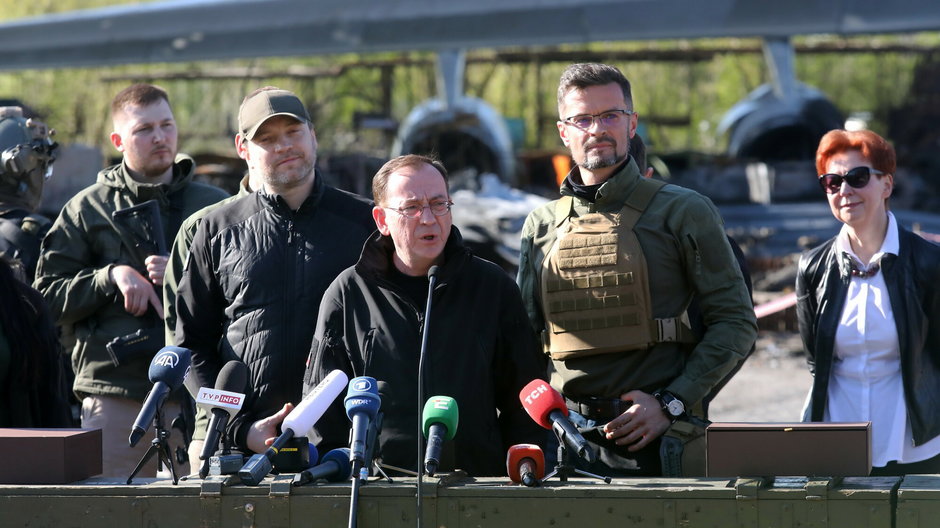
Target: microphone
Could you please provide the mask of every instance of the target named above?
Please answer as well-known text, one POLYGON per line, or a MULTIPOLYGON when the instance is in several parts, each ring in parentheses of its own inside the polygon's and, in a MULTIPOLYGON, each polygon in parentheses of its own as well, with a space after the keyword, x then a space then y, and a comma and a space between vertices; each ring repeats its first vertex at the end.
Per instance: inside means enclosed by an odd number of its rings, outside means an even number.
MULTIPOLYGON (((424 397, 424 362, 427 352, 428 338, 430 331, 430 319, 432 308, 433 293, 436 286, 439 269, 438 265, 431 265, 427 273, 429 282, 424 321, 421 333, 421 345, 419 353, 416 408, 416 414, 419 419, 417 425, 418 426, 416 448, 417 480, 416 507, 416 518, 419 528, 421 528, 422 510, 422 481, 424 473, 421 469, 420 464, 422 452, 422 435, 425 434, 421 422, 422 412, 421 401, 424 397)), ((354 520, 351 509, 350 526, 353 526, 354 520)))
POLYGON ((189 349, 172 346, 164 346, 152 359, 148 373, 148 378, 154 385, 145 400, 130 433, 129 444, 132 448, 140 441, 153 421, 154 417, 170 393, 182 386, 184 380, 189 372, 191 364, 191 353, 189 349))
POLYGON ((295 476, 292 485, 299 486, 322 479, 331 482, 341 482, 349 479, 352 472, 352 467, 350 463, 351 454, 349 448, 337 448, 326 453, 323 457, 320 464, 299 473, 295 476))
POLYGON ((435 396, 428 399, 424 408, 422 422, 423 434, 428 439, 424 462, 425 470, 429 476, 434 476, 439 465, 442 446, 444 441, 453 439, 457 431, 458 419, 458 408, 456 400, 447 396, 435 396))
POLYGON ((568 418, 568 410, 561 395, 546 382, 540 379, 536 379, 527 384, 521 391, 519 397, 523 406, 532 419, 544 428, 552 430, 566 443, 577 452, 578 456, 590 464, 596 460, 596 455, 591 447, 568 418))
POLYGON ((381 404, 381 399, 379 395, 376 380, 368 376, 359 376, 350 381, 344 404, 347 415, 352 422, 349 460, 353 465, 353 471, 358 471, 366 466, 369 462, 366 454, 368 449, 367 440, 371 421, 375 419, 381 404))
POLYGON ((544 455, 542 450, 538 445, 532 444, 517 444, 510 447, 507 453, 507 471, 510 478, 514 483, 521 483, 527 486, 532 487, 538 486, 541 480, 544 476, 544 455))
MULTIPOLYGON (((233 360, 227 362, 219 372, 214 389, 201 387, 194 402, 209 412, 211 416, 206 438, 200 457, 201 460, 208 460, 219 445, 230 419, 238 413, 244 402, 249 373, 246 365, 242 361, 233 360)), ((204 479, 208 472, 208 462, 199 470, 200 477, 204 479)))
POLYGON ((281 425, 282 432, 265 452, 251 456, 238 473, 243 483, 247 485, 258 485, 272 469, 274 459, 280 449, 295 436, 305 434, 316 422, 320 418, 346 385, 348 380, 347 374, 339 370, 334 370, 329 374, 290 412, 281 425))

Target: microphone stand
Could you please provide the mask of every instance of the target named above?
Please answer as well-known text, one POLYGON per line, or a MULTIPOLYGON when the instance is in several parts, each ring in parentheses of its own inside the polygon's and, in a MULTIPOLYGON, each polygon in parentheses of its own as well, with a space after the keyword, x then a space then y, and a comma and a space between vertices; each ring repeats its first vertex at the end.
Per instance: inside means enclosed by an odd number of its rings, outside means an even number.
POLYGON ((570 475, 576 474, 601 480, 608 484, 611 483, 611 477, 599 475, 578 469, 569 460, 569 454, 565 440, 565 434, 562 427, 555 423, 552 428, 558 441, 557 458, 557 462, 555 468, 539 482, 544 482, 557 475, 560 482, 567 482, 570 475))
POLYGON ((437 281, 438 265, 433 265, 428 269, 429 286, 422 332, 419 358, 417 400, 417 473, 416 498, 416 528, 422 528, 422 497, 423 469, 422 465, 423 455, 423 431, 422 424, 424 389, 423 385, 424 375, 424 360, 427 348, 433 293, 437 281))
POLYGON ((361 479, 359 473, 362 468, 361 464, 358 460, 353 463, 351 475, 352 475, 352 481, 350 499, 350 508, 349 513, 348 528, 357 528, 357 516, 358 504, 359 490, 361 486, 361 479))
POLYGON ((172 458, 170 454, 168 439, 170 432, 162 427, 162 405, 156 411, 153 424, 155 435, 149 448, 126 481, 127 486, 131 484, 133 479, 154 454, 158 455, 158 471, 160 471, 165 464, 170 470, 174 485, 178 484, 178 478, 172 458))

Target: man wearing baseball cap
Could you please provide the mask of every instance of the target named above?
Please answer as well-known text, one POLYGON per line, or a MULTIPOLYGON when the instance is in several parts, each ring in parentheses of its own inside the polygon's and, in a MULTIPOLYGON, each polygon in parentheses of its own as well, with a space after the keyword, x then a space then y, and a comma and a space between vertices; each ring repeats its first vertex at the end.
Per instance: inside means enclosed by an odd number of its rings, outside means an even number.
POLYGON ((265 440, 275 437, 277 426, 301 397, 303 371, 312 342, 320 300, 327 287, 340 272, 356 262, 363 244, 374 229, 370 200, 328 186, 315 167, 317 144, 313 126, 303 103, 293 92, 266 86, 249 93, 240 106, 235 146, 238 155, 247 162, 250 179, 261 182, 261 188, 207 214, 198 225, 178 288, 176 343, 192 350, 194 386, 213 387, 221 367, 230 360, 244 361, 250 372, 244 407, 228 427, 235 447, 248 454, 265 450, 265 440))

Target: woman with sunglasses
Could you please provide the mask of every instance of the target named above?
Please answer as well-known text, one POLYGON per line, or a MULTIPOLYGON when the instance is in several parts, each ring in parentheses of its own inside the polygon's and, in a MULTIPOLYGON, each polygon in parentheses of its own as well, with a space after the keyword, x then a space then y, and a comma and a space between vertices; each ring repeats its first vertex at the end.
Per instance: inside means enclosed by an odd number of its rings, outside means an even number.
POLYGON ((874 132, 833 130, 822 138, 815 157, 820 183, 834 216, 844 224, 837 236, 801 256, 796 284, 799 328, 814 381, 803 412, 805 421, 871 422, 873 475, 900 475, 912 473, 940 473, 940 248, 901 226, 889 209, 889 201, 894 185, 896 159, 893 147, 874 132))

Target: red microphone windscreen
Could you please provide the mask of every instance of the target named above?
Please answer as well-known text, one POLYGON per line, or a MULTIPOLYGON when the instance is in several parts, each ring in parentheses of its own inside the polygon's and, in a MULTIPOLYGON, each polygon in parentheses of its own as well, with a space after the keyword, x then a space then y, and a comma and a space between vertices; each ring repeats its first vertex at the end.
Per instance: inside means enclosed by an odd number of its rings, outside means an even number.
POLYGON ((519 397, 524 408, 533 420, 546 429, 552 429, 552 422, 549 416, 552 411, 559 410, 566 416, 569 414, 562 395, 554 389, 544 380, 536 379, 527 384, 521 391, 519 397))
POLYGON ((544 476, 544 455, 542 450, 538 445, 532 444, 517 444, 510 447, 507 453, 507 472, 512 482, 518 483, 522 483, 521 464, 525 459, 529 459, 536 479, 541 480, 544 476))

